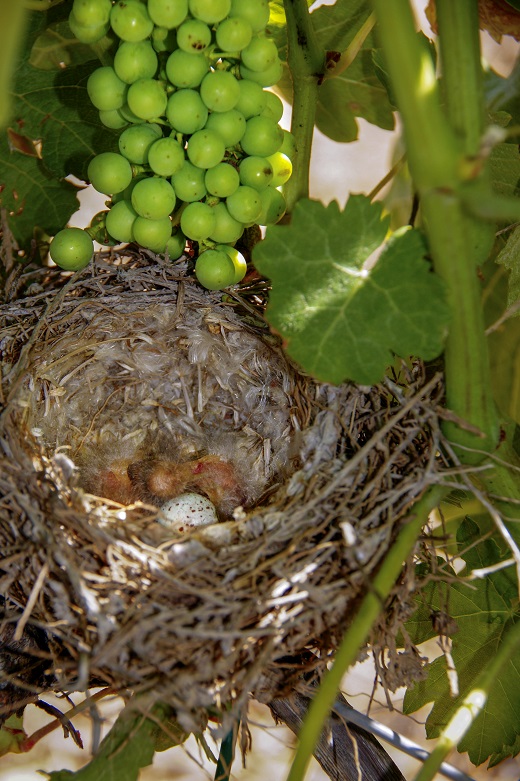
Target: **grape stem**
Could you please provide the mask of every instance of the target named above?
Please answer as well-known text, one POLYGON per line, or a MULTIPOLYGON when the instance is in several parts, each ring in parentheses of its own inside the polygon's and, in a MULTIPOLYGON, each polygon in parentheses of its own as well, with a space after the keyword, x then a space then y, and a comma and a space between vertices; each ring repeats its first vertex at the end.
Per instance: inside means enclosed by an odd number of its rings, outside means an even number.
POLYGON ((319 45, 312 25, 306 0, 284 0, 284 5, 287 24, 288 54, 288 64, 292 79, 293 91, 291 131, 295 139, 295 148, 293 174, 284 187, 284 193, 287 205, 287 213, 290 214, 299 198, 309 198, 309 178, 310 160, 318 94, 318 88, 325 71, 325 52, 319 45))

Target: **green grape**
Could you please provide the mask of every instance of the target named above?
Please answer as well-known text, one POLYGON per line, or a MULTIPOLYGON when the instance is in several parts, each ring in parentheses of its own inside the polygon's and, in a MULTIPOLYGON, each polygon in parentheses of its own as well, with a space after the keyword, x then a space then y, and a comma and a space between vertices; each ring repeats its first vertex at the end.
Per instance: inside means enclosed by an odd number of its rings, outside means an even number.
POLYGON ((284 130, 283 132, 284 136, 282 144, 278 151, 286 155, 289 159, 293 160, 295 153, 295 137, 290 131, 284 130))
POLYGON ((285 213, 286 207, 285 199, 282 193, 277 189, 269 185, 266 189, 259 193, 262 206, 261 213, 257 219, 259 225, 267 225, 276 223, 282 218, 285 213))
POLYGON ((136 116, 130 109, 126 102, 118 111, 120 112, 124 119, 126 119, 129 123, 136 124, 142 124, 146 121, 141 118, 136 116))
POLYGON ((208 71, 208 61, 203 53, 190 53, 177 49, 171 53, 166 63, 166 75, 171 83, 180 88, 194 88, 199 86, 208 71))
POLYGON ((207 169, 216 165, 223 159, 225 152, 225 147, 224 142, 221 137, 216 131, 206 128, 193 134, 188 141, 187 152, 188 157, 191 163, 200 168, 207 169))
POLYGON ((252 69, 248 68, 242 63, 240 65, 240 74, 242 78, 246 78, 256 82, 263 87, 269 87, 275 85, 281 80, 283 73, 283 69, 281 61, 277 59, 274 64, 264 71, 253 71, 252 69))
POLYGON ((241 57, 242 61, 246 67, 256 72, 260 72, 265 71, 273 65, 278 59, 278 51, 276 45, 272 39, 264 37, 254 36, 248 46, 241 51, 241 57))
POLYGON ((248 155, 253 155, 263 157, 267 157, 278 151, 283 142, 283 131, 277 123, 267 117, 257 116, 248 120, 246 126, 246 130, 240 142, 244 152, 248 155))
POLYGON ((85 44, 91 44, 97 42, 106 35, 110 28, 109 23, 91 26, 83 25, 77 21, 73 12, 71 11, 68 18, 68 23, 71 31, 77 40, 85 44))
POLYGON ((159 81, 149 78, 138 80, 129 86, 127 96, 128 105, 131 111, 137 116, 145 120, 151 120, 159 117, 165 113, 167 102, 167 97, 166 92, 163 86, 159 81))
POLYGON ((235 17, 226 19, 219 24, 216 33, 216 39, 217 45, 222 52, 238 52, 245 48, 250 43, 252 36, 252 31, 251 26, 247 20, 239 17, 235 17))
POLYGON ((244 224, 236 220, 230 215, 225 202, 219 202, 212 208, 216 219, 215 227, 211 233, 209 238, 214 241, 221 243, 232 243, 238 240, 242 234, 244 229, 244 224))
POLYGON ((270 13, 268 0, 232 0, 229 15, 231 17, 238 17, 244 19, 249 22, 253 32, 257 33, 264 30, 268 23, 270 13))
POLYGON ((190 135, 201 129, 205 126, 208 116, 208 111, 200 96, 199 92, 191 89, 180 89, 175 92, 169 97, 166 110, 166 116, 173 129, 180 133, 190 135))
POLYGON ((111 11, 110 22, 112 28, 115 33, 121 40, 133 42, 144 40, 151 34, 154 24, 148 13, 146 5, 136 0, 118 0, 113 7, 111 11))
POLYGON ((205 182, 205 171, 191 164, 189 161, 185 160, 184 164, 180 170, 172 176, 171 182, 178 198, 183 201, 190 203, 202 199, 207 193, 205 182))
POLYGON ((109 22, 112 5, 111 0, 74 0, 72 8, 72 12, 77 23, 83 26, 92 27, 105 25, 109 22))
POLYGON ((148 153, 151 146, 162 134, 160 127, 154 124, 144 123, 145 124, 135 125, 129 127, 121 133, 118 144, 120 153, 132 163, 142 165, 148 163, 148 153))
POLYGON ((133 224, 133 228, 134 240, 143 247, 159 253, 164 252, 172 231, 172 225, 169 217, 165 217, 155 220, 146 218, 141 216, 137 216, 133 224))
POLYGON ((240 79, 238 81, 240 92, 240 96, 235 108, 239 111, 248 119, 254 116, 261 114, 266 106, 268 93, 262 89, 260 85, 248 79, 240 79))
POLYGON ((99 116, 100 122, 107 127, 116 130, 121 129, 127 126, 128 122, 121 113, 120 109, 112 109, 110 110, 99 110, 99 116))
POLYGON ((110 236, 119 241, 126 243, 134 240, 133 225, 138 215, 131 205, 127 200, 122 199, 112 205, 106 217, 106 228, 110 236))
POLYGON ((260 115, 272 118, 275 122, 279 122, 282 118, 284 111, 284 106, 282 100, 273 92, 266 90, 263 92, 266 98, 266 104, 260 115))
POLYGON ((240 183, 258 190, 263 190, 270 184, 273 178, 273 169, 269 161, 265 157, 251 156, 243 158, 239 165, 239 173, 240 183))
POLYGON ((146 172, 141 172, 134 175, 132 179, 128 186, 120 193, 116 194, 112 196, 112 203, 118 202, 121 200, 125 200, 131 203, 131 198, 132 192, 137 183, 148 177, 150 175, 146 172))
POLYGON ((211 25, 218 23, 227 17, 231 8, 231 0, 189 0, 189 11, 194 18, 211 25))
POLYGON ((211 111, 218 112, 226 112, 232 110, 236 105, 240 96, 240 89, 238 80, 230 72, 224 71, 214 71, 209 73, 203 78, 200 88, 200 94, 204 103, 211 111))
POLYGON ((176 33, 175 29, 169 29, 165 27, 161 27, 155 26, 152 32, 151 39, 152 46, 156 52, 171 52, 177 48, 176 37, 176 33))
POLYGON ((178 141, 173 137, 167 137, 155 141, 150 148, 148 154, 148 164, 154 173, 166 177, 170 177, 182 168, 185 160, 184 149, 178 141))
POLYGON ((207 239, 213 231, 216 223, 216 219, 212 208, 204 203, 198 202, 188 203, 181 215, 180 227, 183 233, 189 238, 195 241, 202 241, 207 239))
POLYGON ((95 156, 89 163, 87 175, 90 182, 97 191, 108 195, 112 195, 123 191, 130 184, 132 177, 132 170, 129 162, 126 158, 119 154, 111 152, 104 152, 95 156))
POLYGON ((77 271, 86 267, 91 260, 94 250, 93 242, 90 236, 84 230, 77 228, 65 228, 57 233, 51 242, 49 250, 51 258, 55 264, 64 269, 77 271))
POLYGON ((207 289, 212 290, 220 290, 234 283, 236 275, 234 264, 228 253, 221 249, 209 249, 202 252, 196 260, 195 269, 195 274, 200 284, 207 289))
POLYGON ((226 199, 226 205, 231 216, 236 220, 245 224, 253 223, 259 217, 262 207, 259 192, 250 186, 241 185, 233 194, 226 199))
POLYGON ((122 42, 116 52, 114 59, 114 69, 119 78, 126 83, 131 84, 141 78, 151 78, 155 75, 158 65, 158 60, 157 55, 152 46, 149 40, 144 41, 130 42, 126 41, 122 42))
POLYGON ((203 52, 211 44, 212 34, 210 28, 204 22, 194 19, 188 19, 177 29, 177 41, 178 47, 184 51, 192 53, 203 52))
POLYGON ((245 132, 246 126, 246 120, 243 114, 235 109, 230 111, 220 113, 218 112, 210 114, 206 123, 205 127, 214 131, 222 138, 226 148, 233 147, 240 142, 245 132))
POLYGON ((233 263, 235 272, 235 276, 233 284, 239 283, 244 277, 247 271, 247 264, 243 255, 234 247, 230 246, 227 244, 217 244, 214 249, 224 251, 229 256, 233 263))
POLYGON ((132 206, 139 216, 154 220, 159 220, 170 215, 175 207, 176 199, 175 191, 169 182, 165 178, 155 176, 145 178, 137 183, 132 190, 131 199, 132 206))
POLYGON ((206 171, 205 178, 205 183, 207 191, 211 194, 220 198, 225 198, 233 193, 238 187, 240 183, 239 175, 236 169, 231 165, 227 163, 220 163, 206 171))
POLYGON ((170 260, 175 260, 182 256, 185 250, 186 238, 179 229, 173 232, 166 245, 165 251, 168 255, 170 260))
POLYGON ((127 91, 127 86, 116 74, 113 68, 109 66, 102 66, 93 71, 90 75, 87 82, 87 91, 91 101, 98 110, 108 110, 119 109, 124 105, 127 91))
POLYGON ((288 156, 279 151, 265 159, 271 164, 273 175, 270 184, 274 187, 280 186, 286 183, 292 174, 292 163, 288 156))
POLYGON ((148 0, 148 12, 155 25, 169 29, 177 28, 184 20, 188 13, 188 0, 148 0))

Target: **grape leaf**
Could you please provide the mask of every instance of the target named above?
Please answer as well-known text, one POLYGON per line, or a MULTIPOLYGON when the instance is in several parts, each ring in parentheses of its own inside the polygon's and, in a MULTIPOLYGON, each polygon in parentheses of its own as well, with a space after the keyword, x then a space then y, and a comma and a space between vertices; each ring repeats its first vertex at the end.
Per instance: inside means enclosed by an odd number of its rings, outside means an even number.
POLYGON ((515 66, 509 76, 506 79, 491 69, 484 70, 483 79, 485 98, 487 108, 490 114, 495 115, 505 111, 510 117, 510 121, 515 125, 520 124, 520 107, 518 99, 518 95, 520 90, 520 63, 516 62, 515 66))
MULTIPOLYGON (((93 60, 93 51, 90 45, 82 43, 75 38, 66 21, 59 21, 50 25, 38 35, 31 49, 29 63, 33 67, 44 70, 56 70, 68 66, 75 65, 93 60)), ((112 46, 112 41, 106 37, 96 44, 96 51, 105 51, 112 46)))
POLYGON ((0 757, 10 753, 20 753, 22 749, 21 745, 28 738, 23 728, 23 716, 12 715, 8 718, 0 730, 0 757))
POLYGON ((510 236, 505 246, 500 252, 495 261, 510 271, 508 290, 508 306, 511 306, 520 300, 520 227, 517 227, 510 236))
POLYGON ((347 379, 363 384, 371 384, 381 379, 392 358, 391 351, 403 356, 414 354, 428 359, 440 354, 448 314, 441 280, 433 274, 424 258, 425 250, 419 231, 406 229, 393 237, 384 248, 375 265, 366 262, 385 239, 389 219, 382 216, 382 206, 361 195, 352 195, 343 212, 334 201, 326 207, 316 201, 302 200, 297 203, 290 224, 269 226, 263 241, 255 246, 253 257, 257 269, 273 283, 266 317, 284 339, 288 353, 307 371, 323 381, 338 383, 347 379))
POLYGON ((27 248, 37 228, 52 236, 64 226, 70 217, 79 207, 79 202, 77 197, 78 187, 62 179, 58 179, 49 174, 40 159, 23 154, 15 149, 10 149, 7 133, 0 133, 0 207, 6 209, 10 228, 16 240, 21 248, 27 248))
POLYGON ((86 82, 93 69, 100 64, 94 60, 55 70, 44 70, 33 67, 29 61, 32 44, 38 41, 45 23, 45 14, 35 13, 31 15, 24 54, 14 73, 11 127, 0 132, 0 202, 7 211, 11 229, 21 248, 27 248, 37 227, 51 235, 63 227, 79 206, 76 186, 63 180, 71 174, 85 181, 88 162, 94 154, 117 148, 117 135, 100 123, 98 112, 91 104, 86 91, 86 82))
POLYGON ((371 50, 365 49, 360 52, 351 65, 340 74, 324 80, 318 91, 318 101, 316 123, 319 130, 334 141, 349 142, 356 140, 358 136, 356 117, 361 117, 372 124, 387 130, 394 130, 394 116, 385 90, 375 73, 371 50))
POLYGON ((183 742, 188 737, 172 719, 172 709, 159 702, 151 708, 151 718, 137 712, 135 707, 129 706, 121 713, 110 731, 101 743, 98 751, 92 760, 77 772, 66 770, 54 771, 47 774, 51 781, 116 781, 137 781, 140 769, 151 764, 156 750, 161 751, 183 742))
POLYGON ((489 157, 488 166, 491 176, 491 180, 494 191, 500 194, 511 196, 511 197, 520 195, 520 153, 517 145, 509 143, 501 143, 494 147, 489 157))
MULTIPOLYGON (((520 620, 518 608, 518 590, 514 568, 510 567, 488 575, 469 584, 456 581, 449 584, 436 582, 430 584, 423 590, 420 609, 406 625, 414 642, 421 642, 431 636, 431 611, 447 611, 459 628, 452 638, 452 655, 459 682, 459 697, 451 698, 444 657, 439 657, 430 665, 428 678, 407 691, 404 702, 405 712, 410 713, 428 703, 435 702, 426 724, 427 736, 431 739, 437 737, 473 686, 479 674, 486 666, 499 647, 502 639, 513 621, 520 620)), ((458 747, 461 752, 467 751, 472 762, 477 765, 494 755, 500 755, 512 748, 520 732, 520 650, 501 670, 482 713, 477 717, 458 747)), ((466 575, 474 569, 493 565, 507 556, 492 539, 482 539, 481 531, 473 520, 466 518, 460 525, 457 537, 460 553, 466 565, 460 576, 466 575)))
POLYGON ((117 135, 102 124, 97 111, 90 102, 86 89, 86 82, 91 72, 100 63, 92 61, 57 71, 46 71, 34 68, 27 62, 21 63, 17 71, 13 93, 15 97, 13 116, 17 126, 28 138, 41 140, 41 157, 44 165, 55 177, 64 177, 72 174, 80 179, 85 179, 87 163, 94 154, 117 148, 117 135))
MULTIPOLYGON (((368 32, 355 59, 346 69, 329 73, 319 87, 316 120, 317 127, 326 135, 335 141, 346 142, 354 141, 358 136, 357 116, 385 129, 392 130, 394 126, 394 115, 385 90, 378 79, 372 59, 372 50, 375 45, 373 32, 368 32)), ((343 53, 353 42, 369 19, 372 10, 367 0, 338 0, 334 5, 323 5, 313 12, 310 17, 317 41, 323 51, 343 53)), ((281 11, 277 9, 271 16, 270 28, 277 43, 282 60, 286 60, 286 34, 281 11)), ((292 82, 286 69, 284 77, 277 86, 288 101, 292 100, 292 82)))

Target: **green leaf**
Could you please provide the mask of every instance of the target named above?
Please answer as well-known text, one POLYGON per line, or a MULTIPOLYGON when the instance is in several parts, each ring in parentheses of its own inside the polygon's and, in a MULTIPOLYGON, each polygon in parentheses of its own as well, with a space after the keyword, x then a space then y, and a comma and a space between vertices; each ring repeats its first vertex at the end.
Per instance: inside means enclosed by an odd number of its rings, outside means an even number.
POLYGON ((484 81, 485 101, 489 113, 493 116, 502 112, 506 113, 510 116, 510 120, 514 125, 518 125, 520 121, 520 105, 518 99, 518 95, 520 91, 520 62, 517 61, 512 71, 506 79, 490 69, 484 72, 484 81))
MULTIPOLYGON (((38 35, 31 49, 29 60, 29 64, 35 68, 46 70, 57 70, 67 66, 75 65, 93 60, 93 51, 90 45, 82 43, 75 38, 66 21, 61 21, 50 25, 38 35)), ((112 41, 106 37, 96 44, 97 50, 107 50, 112 45, 112 41)))
POLYGON ((168 706, 158 703, 151 708, 150 717, 136 711, 135 702, 126 707, 102 742, 96 755, 86 766, 76 772, 67 770, 55 771, 48 774, 50 781, 107 781, 137 781, 140 769, 151 764, 156 750, 162 750, 181 743, 188 737, 171 719, 172 711, 168 706), (167 734, 167 743, 163 741, 167 734))
MULTIPOLYGON (((319 86, 316 125, 323 133, 335 141, 350 142, 358 138, 357 116, 390 131, 394 128, 394 115, 385 90, 378 78, 372 59, 372 51, 375 44, 373 32, 369 32, 363 40, 361 49, 351 64, 343 71, 339 66, 337 74, 330 73, 319 86)), ((310 15, 318 43, 325 52, 345 52, 359 34, 369 19, 372 9, 367 0, 339 0, 333 5, 322 5, 310 15)), ((282 60, 286 60, 286 37, 283 22, 285 17, 279 3, 271 4, 271 18, 274 22, 270 27, 276 41, 282 60)), ((277 86, 287 100, 292 100, 292 83, 286 68, 285 76, 277 86)))
POLYGON ((340 74, 326 79, 319 88, 316 122, 318 129, 331 139, 340 142, 350 142, 356 140, 358 136, 356 117, 361 117, 372 124, 387 130, 394 130, 394 116, 385 90, 375 72, 371 50, 363 49, 350 66, 340 74))
MULTIPOLYGON (((422 603, 417 615, 406 625, 414 641, 419 642, 428 634, 425 619, 426 611, 430 616, 432 611, 447 611, 459 628, 452 638, 452 655, 458 678, 459 696, 451 698, 444 657, 437 658, 429 668, 428 678, 407 691, 404 702, 405 712, 410 713, 431 702, 435 703, 426 723, 427 736, 432 739, 439 735, 500 646, 501 641, 511 624, 520 618, 518 611, 518 589, 513 566, 473 581, 469 584, 458 581, 450 583, 431 583, 423 590, 422 603)), ((500 754, 513 746, 520 732, 520 648, 518 654, 505 665, 498 675, 483 712, 477 717, 458 747, 461 752, 467 751, 472 762, 478 765, 494 754, 500 754)), ((474 569, 491 566, 507 556, 492 539, 483 539, 479 527, 467 517, 461 524, 457 537, 460 553, 466 564, 461 576, 467 575, 474 569)))
POLYGON ((46 168, 56 177, 64 177, 71 174, 85 180, 88 161, 95 154, 117 148, 117 135, 101 124, 97 110, 92 106, 86 90, 86 82, 91 72, 100 63, 90 62, 57 71, 45 71, 34 68, 28 63, 22 63, 17 71, 14 92, 15 99, 13 119, 28 138, 41 140, 41 157, 46 168))
POLYGON ((93 60, 57 70, 43 70, 33 67, 29 61, 32 43, 36 46, 45 24, 45 14, 35 12, 31 17, 24 54, 15 71, 10 128, 0 131, 0 202, 7 210, 11 229, 21 248, 28 248, 36 228, 50 235, 54 234, 66 224, 78 207, 77 187, 62 180, 71 174, 85 181, 88 162, 94 154, 117 148, 117 134, 101 125, 97 110, 91 105, 86 89, 86 82, 91 72, 100 63, 93 60))
POLYGON ((496 262, 501 265, 510 272, 508 290, 508 306, 511 306, 520 300, 520 227, 516 227, 510 236, 505 246, 500 252, 497 257, 496 262))
POLYGON ((79 202, 77 197, 78 187, 66 181, 53 177, 45 168, 41 160, 9 148, 7 133, 0 133, 0 206, 7 211, 10 229, 21 248, 26 248, 34 236, 35 230, 39 228, 49 235, 53 235, 65 225, 71 216, 79 207, 79 202))
POLYGON ((516 197, 520 196, 520 153, 517 145, 509 143, 500 143, 494 147, 489 157, 488 166, 490 172, 493 189, 498 194, 507 196, 516 197))
POLYGON ((365 195, 350 196, 343 212, 334 201, 326 207, 317 201, 303 200, 296 205, 290 224, 270 226, 263 241, 255 246, 253 257, 258 270, 273 282, 267 313, 268 321, 285 338, 287 353, 307 371, 323 381, 338 383, 348 379, 364 384, 372 384, 382 378, 394 352, 402 356, 417 355, 429 360, 441 352, 447 317, 442 281, 432 273, 424 257, 425 248, 419 231, 406 229, 393 237, 385 246, 375 265, 367 261, 384 240, 389 220, 382 216, 382 204, 370 202, 365 195))
POLYGON ((21 753, 22 749, 21 746, 27 738, 27 736, 23 728, 23 716, 19 716, 13 715, 8 718, 0 730, 0 757, 10 753, 21 753))

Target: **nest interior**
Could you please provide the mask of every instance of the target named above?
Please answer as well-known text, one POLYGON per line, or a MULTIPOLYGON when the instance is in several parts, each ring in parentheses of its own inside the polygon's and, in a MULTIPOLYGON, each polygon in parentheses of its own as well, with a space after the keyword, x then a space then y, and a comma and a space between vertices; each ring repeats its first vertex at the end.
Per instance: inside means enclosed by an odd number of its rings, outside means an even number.
MULTIPOLYGON (((106 684, 118 690, 151 690, 174 707, 185 729, 197 731, 209 709, 242 708, 250 695, 268 702, 299 682, 298 658, 319 672, 326 665, 409 507, 434 479, 438 430, 434 407, 441 391, 438 382, 425 383, 420 365, 409 371, 405 383, 366 388, 320 384, 302 374, 288 360, 253 305, 256 295, 246 288, 227 297, 202 291, 185 273, 185 264, 164 265, 141 255, 110 264, 100 257, 85 271, 70 278, 48 271, 24 296, 1 306, 2 414, 0 425, 0 581, 4 600, 2 632, 20 644, 28 630, 38 661, 37 691, 82 689, 106 684), (212 499, 219 521, 205 527, 169 529, 161 522, 160 503, 188 489, 212 499)), ((411 585, 402 585, 403 612, 411 585)))

